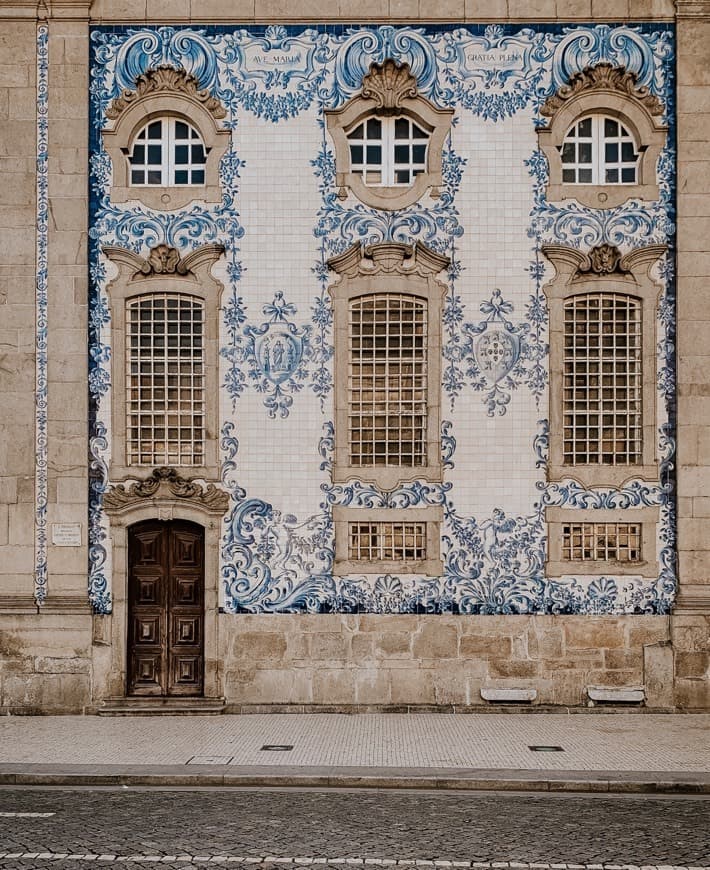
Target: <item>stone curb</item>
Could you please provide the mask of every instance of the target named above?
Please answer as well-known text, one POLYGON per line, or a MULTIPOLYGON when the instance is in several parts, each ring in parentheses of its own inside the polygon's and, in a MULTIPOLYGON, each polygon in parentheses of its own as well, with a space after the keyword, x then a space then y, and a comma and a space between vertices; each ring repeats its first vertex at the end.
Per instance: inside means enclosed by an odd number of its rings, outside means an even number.
POLYGON ((276 770, 272 768, 238 768, 222 765, 218 767, 199 766, 187 773, 183 766, 152 767, 107 765, 100 768, 78 765, 0 764, 0 786, 86 786, 274 788, 402 789, 592 793, 683 794, 710 795, 710 774, 675 772, 458 770, 443 769, 329 768, 276 770))

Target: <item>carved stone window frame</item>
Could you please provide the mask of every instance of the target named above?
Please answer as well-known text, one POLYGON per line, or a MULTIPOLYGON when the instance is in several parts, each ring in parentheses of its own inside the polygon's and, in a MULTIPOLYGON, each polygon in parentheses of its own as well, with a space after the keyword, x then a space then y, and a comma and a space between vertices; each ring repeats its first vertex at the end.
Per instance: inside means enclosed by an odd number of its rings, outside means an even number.
POLYGON ((647 508, 615 509, 581 509, 547 508, 545 514, 548 531, 548 553, 545 571, 547 577, 573 576, 634 575, 646 578, 657 578, 659 571, 657 548, 657 524, 659 520, 659 510, 656 506, 647 508), (638 562, 626 562, 614 560, 572 560, 564 559, 562 554, 563 534, 563 526, 568 523, 636 523, 641 525, 641 548, 642 560, 638 562))
POLYGON ((440 531, 443 518, 443 508, 435 506, 420 508, 395 509, 387 508, 371 509, 336 507, 332 508, 335 531, 335 552, 334 575, 339 576, 358 574, 409 573, 437 577, 443 573, 443 563, 440 552, 440 531), (427 556, 425 560, 409 562, 376 560, 366 561, 350 561, 348 550, 349 535, 348 524, 355 522, 377 522, 379 521, 395 523, 418 522, 426 524, 426 540, 427 556))
POLYGON ((146 520, 187 520, 203 527, 205 532, 204 611, 204 698, 222 698, 223 665, 218 635, 220 574, 219 559, 222 519, 229 506, 229 495, 212 484, 205 485, 192 478, 182 478, 175 468, 156 468, 146 477, 133 476, 134 484, 111 486, 104 495, 103 507, 110 524, 112 577, 112 613, 110 617, 95 617, 109 622, 104 635, 111 648, 108 655, 95 657, 96 679, 100 695, 106 698, 121 698, 126 696, 127 683, 128 591, 128 532, 130 527, 146 520))
POLYGON ((454 110, 438 108, 430 101, 418 93, 416 81, 407 63, 398 64, 390 58, 382 64, 372 63, 368 74, 364 76, 362 90, 338 109, 325 110, 327 127, 335 145, 336 179, 340 198, 346 198, 348 189, 362 202, 374 208, 392 211, 414 204, 430 189, 432 197, 437 197, 442 183, 442 154, 444 143, 450 129, 454 110), (366 185, 358 174, 350 171, 350 154, 347 131, 361 121, 371 118, 380 118, 396 115, 406 116, 431 133, 427 149, 426 171, 418 175, 411 186, 374 187, 366 185))
POLYGON ((108 107, 105 117, 114 123, 102 130, 104 146, 112 162, 112 174, 111 201, 118 203, 137 199, 152 209, 168 211, 183 207, 195 200, 220 204, 222 197, 219 175, 220 160, 230 145, 231 133, 217 122, 227 116, 223 105, 207 91, 200 89, 196 78, 185 71, 162 65, 137 77, 135 90, 126 90, 108 107), (201 185, 177 186, 137 186, 131 185, 129 155, 136 135, 152 120, 166 117, 175 117, 185 121, 199 132, 206 150, 205 183, 201 185))
POLYGON ((594 208, 611 208, 621 205, 629 199, 658 200, 657 162, 661 151, 665 145, 668 128, 659 121, 665 109, 662 103, 644 87, 638 87, 636 75, 622 67, 614 67, 606 62, 587 68, 572 77, 569 84, 563 86, 547 100, 541 109, 541 114, 549 120, 548 125, 537 130, 539 146, 547 157, 549 168, 547 199, 552 202, 575 198, 581 204, 594 208), (589 115, 606 115, 619 120, 631 132, 639 150, 636 184, 575 184, 562 182, 561 151, 565 138, 573 124, 589 115))
POLYGON ((333 479, 337 483, 355 479, 372 483, 384 490, 390 490, 401 483, 417 479, 439 481, 443 478, 440 442, 440 400, 442 309, 447 287, 435 277, 448 267, 450 260, 420 243, 412 246, 394 242, 383 242, 363 247, 358 242, 343 253, 329 260, 327 265, 341 277, 329 287, 334 309, 335 376, 335 432, 336 440, 333 479), (427 302, 427 396, 428 400, 426 466, 352 466, 349 460, 348 429, 348 380, 349 354, 348 350, 349 304, 354 298, 374 294, 392 293, 412 296, 427 302))
POLYGON ((620 486, 630 479, 637 478, 657 482, 659 478, 657 451, 657 401, 656 384, 657 362, 657 306, 662 288, 651 276, 651 270, 667 250, 665 246, 655 245, 637 248, 622 256, 618 250, 609 245, 602 245, 585 254, 577 249, 558 245, 549 245, 542 248, 543 253, 555 268, 555 277, 543 287, 549 309, 550 377, 550 440, 548 470, 548 480, 574 479, 584 486, 620 486), (564 303, 577 294, 622 293, 641 301, 642 371, 642 463, 619 465, 587 464, 583 465, 564 464, 563 456, 564 332, 564 303))
POLYGON ((223 284, 212 277, 210 270, 225 250, 218 244, 202 245, 182 259, 176 249, 163 245, 153 248, 147 259, 118 246, 104 246, 103 254, 118 267, 118 274, 107 286, 111 319, 112 443, 109 478, 115 481, 145 474, 146 466, 126 464, 126 309, 128 301, 155 293, 171 293, 189 295, 202 301, 205 307, 204 337, 205 369, 204 466, 185 466, 192 475, 215 481, 219 478, 218 437, 219 331, 219 308, 223 284))

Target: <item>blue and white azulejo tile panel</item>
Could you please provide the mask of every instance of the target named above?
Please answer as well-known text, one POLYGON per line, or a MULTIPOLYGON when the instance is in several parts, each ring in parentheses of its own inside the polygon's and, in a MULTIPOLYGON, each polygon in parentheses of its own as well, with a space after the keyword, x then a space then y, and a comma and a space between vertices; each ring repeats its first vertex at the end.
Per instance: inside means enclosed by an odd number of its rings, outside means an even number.
POLYGON ((222 484, 232 497, 221 545, 222 605, 230 612, 667 613, 675 593, 674 426, 674 134, 674 29, 666 25, 558 26, 391 27, 99 27, 92 30, 91 273, 91 601, 98 612, 111 611, 110 549, 101 499, 109 480, 111 441, 111 357, 106 265, 100 254, 102 244, 120 245, 141 254, 164 242, 184 252, 214 240, 224 244, 225 256, 214 272, 225 285, 221 307, 220 392, 222 484), (586 490, 573 480, 547 484, 549 337, 543 285, 551 276, 540 249, 551 242, 587 250, 606 241, 626 251, 650 242, 668 245, 670 254, 660 269, 663 290, 658 317, 658 453, 662 460, 660 484, 631 480, 618 490, 586 490), (384 241, 421 242, 450 257, 444 305, 441 397, 443 482, 412 481, 388 493, 362 481, 333 484, 334 418, 334 354, 327 260, 354 244, 384 241), (571 200, 556 204, 546 200, 547 165, 535 136, 545 99, 584 67, 602 62, 624 66, 665 105, 670 137, 658 165, 659 201, 630 200, 615 209, 592 209, 571 200), (232 142, 221 163, 222 203, 196 202, 176 211, 155 211, 137 201, 111 201, 111 165, 100 138, 107 106, 143 72, 162 64, 185 69, 224 105, 232 142), (389 213, 337 195, 334 149, 324 124, 324 110, 339 107, 358 91, 371 63, 391 57, 408 63, 423 96, 456 112, 444 152, 441 195, 389 213), (658 505, 659 577, 545 577, 546 507, 635 509, 658 505), (418 507, 441 506, 443 576, 334 576, 334 507, 418 507))

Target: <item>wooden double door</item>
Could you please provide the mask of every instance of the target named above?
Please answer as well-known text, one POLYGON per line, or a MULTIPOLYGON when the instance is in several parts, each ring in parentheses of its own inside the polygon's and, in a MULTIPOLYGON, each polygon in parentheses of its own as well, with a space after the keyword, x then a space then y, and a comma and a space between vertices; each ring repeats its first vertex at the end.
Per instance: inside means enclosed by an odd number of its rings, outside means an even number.
POLYGON ((128 579, 128 677, 127 694, 142 696, 199 696, 203 694, 204 677, 204 529, 199 525, 184 521, 163 521, 151 520, 131 526, 128 531, 129 574, 128 579))

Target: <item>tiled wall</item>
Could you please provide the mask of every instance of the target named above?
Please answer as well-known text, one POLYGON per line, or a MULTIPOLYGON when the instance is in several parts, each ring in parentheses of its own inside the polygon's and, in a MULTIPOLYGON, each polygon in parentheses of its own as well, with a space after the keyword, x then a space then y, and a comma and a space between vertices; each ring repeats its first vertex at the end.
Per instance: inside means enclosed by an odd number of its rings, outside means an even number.
POLYGON ((185 252, 210 240, 224 243, 226 257, 212 272, 224 283, 220 382, 222 481, 233 499, 224 526, 222 553, 222 607, 232 612, 663 614, 668 611, 675 595, 674 436, 674 280, 666 264, 657 277, 664 286, 658 321, 658 450, 661 461, 661 486, 632 481, 616 490, 585 490, 573 480, 547 485, 548 397, 547 315, 542 287, 554 272, 541 255, 542 244, 558 243, 583 249, 609 242, 623 251, 652 242, 674 246, 674 38, 670 24, 377 27, 328 26, 95 28, 92 32, 91 120, 91 419, 93 468, 90 524, 90 597, 97 613, 111 610, 111 553, 100 497, 107 484, 111 445, 110 333, 106 290, 111 271, 99 253, 103 244, 120 245, 142 254, 163 241, 185 252), (325 260, 353 242, 421 241, 452 258, 445 304, 441 402, 444 483, 414 482, 387 494, 367 483, 333 484, 333 330, 325 260), (569 201, 552 204, 545 197, 546 164, 534 133, 544 99, 583 67, 604 61, 629 68, 666 105, 670 136, 658 166, 661 199, 597 211, 569 201), (187 68, 224 103, 233 143, 222 164, 223 204, 211 207, 199 202, 176 212, 153 212, 136 201, 118 204, 110 200, 110 163, 100 141, 107 106, 137 75, 160 62, 187 68), (456 113, 445 152, 442 196, 388 214, 336 195, 332 144, 323 124, 323 110, 340 106, 358 90, 371 62, 390 57, 410 63, 421 94, 456 113), (660 505, 658 579, 624 576, 545 578, 545 506, 634 508, 660 505), (422 506, 443 505, 443 577, 333 576, 333 506, 422 506), (254 351, 253 335, 291 325, 303 349, 289 379, 277 384, 264 372, 254 351), (476 361, 475 338, 490 328, 513 334, 520 351, 513 367, 493 383, 482 376, 476 361), (492 59, 503 51, 514 57, 504 75, 494 75, 492 59))

